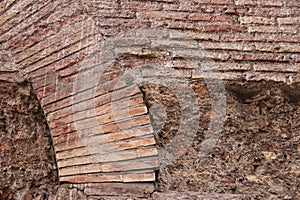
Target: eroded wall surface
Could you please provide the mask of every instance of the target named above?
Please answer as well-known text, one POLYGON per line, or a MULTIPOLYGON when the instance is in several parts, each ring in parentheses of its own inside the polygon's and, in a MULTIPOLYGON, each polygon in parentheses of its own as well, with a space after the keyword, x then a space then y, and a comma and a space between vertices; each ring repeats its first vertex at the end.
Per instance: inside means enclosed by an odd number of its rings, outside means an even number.
POLYGON ((1 199, 22 199, 26 196, 39 196, 44 197, 55 191, 58 184, 58 177, 54 151, 50 132, 45 117, 38 101, 29 83, 25 82, 19 84, 0 80, 0 117, 0 177, 1 199))

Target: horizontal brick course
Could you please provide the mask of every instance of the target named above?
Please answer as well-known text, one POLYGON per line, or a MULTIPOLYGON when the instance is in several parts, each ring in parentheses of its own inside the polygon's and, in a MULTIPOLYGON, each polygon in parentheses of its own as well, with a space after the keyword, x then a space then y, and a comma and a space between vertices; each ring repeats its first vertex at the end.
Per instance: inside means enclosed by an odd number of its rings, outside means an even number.
POLYGON ((299 25, 300 23, 300 17, 288 17, 284 18, 278 18, 277 20, 279 24, 290 25, 299 25))
MULTIPOLYGON (((158 154, 156 147, 146 147, 144 148, 128 150, 123 150, 118 152, 106 153, 100 153, 86 156, 82 157, 75 157, 69 158, 65 160, 61 160, 57 162, 58 166, 58 167, 63 168, 61 167, 77 166, 87 164, 93 164, 107 162, 112 162, 128 160, 151 156, 157 156, 158 154)), ((101 150, 101 146, 100 148, 99 152, 101 150)), ((73 155, 76 156, 76 154, 73 155)))
POLYGON ((240 17, 239 20, 241 24, 267 24, 274 25, 275 23, 275 19, 274 17, 270 18, 258 16, 242 16, 244 17, 240 17))
POLYGON ((128 184, 112 183, 104 184, 90 184, 90 186, 85 188, 84 191, 85 194, 89 195, 102 196, 100 195, 107 196, 118 196, 120 193, 120 189, 124 195, 127 196, 132 196, 134 193, 134 196, 141 197, 145 197, 145 195, 153 193, 154 189, 154 184, 152 183, 139 183, 141 184, 133 183, 128 184))
MULTIPOLYGON (((61 176, 60 181, 66 182, 81 183, 89 183, 118 182, 151 182, 155 180, 155 173, 153 172, 143 172, 139 173, 123 173, 122 175, 118 174, 106 174, 84 175, 78 175, 62 177, 61 176)), ((114 187, 109 189, 107 188, 100 191, 99 190, 97 187, 94 189, 98 191, 91 191, 87 188, 86 193, 90 194, 105 195, 109 195, 113 194, 117 195, 114 190, 117 190, 114 187)), ((134 186, 136 187, 130 189, 127 193, 121 193, 124 195, 128 194, 132 194, 132 191, 136 191, 137 190, 137 186, 141 185, 141 183, 138 184, 134 186)), ((145 190, 144 191, 145 188, 139 190, 140 194, 144 194, 145 190)), ((123 192, 124 190, 124 184, 123 184, 118 187, 121 188, 123 192)))
POLYGON ((104 173, 116 171, 127 171, 134 170, 151 169, 155 169, 157 168, 159 164, 156 158, 155 157, 152 157, 148 158, 143 158, 127 161, 123 161, 116 163, 95 164, 79 166, 75 167, 62 168, 60 171, 60 176, 75 175, 100 172, 104 172, 104 173))

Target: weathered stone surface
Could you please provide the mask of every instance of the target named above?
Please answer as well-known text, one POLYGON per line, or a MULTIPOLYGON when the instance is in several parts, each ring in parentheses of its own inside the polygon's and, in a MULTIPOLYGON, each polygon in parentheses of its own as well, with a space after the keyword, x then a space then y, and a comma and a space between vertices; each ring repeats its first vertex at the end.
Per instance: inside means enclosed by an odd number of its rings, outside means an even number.
POLYGON ((7 199, 18 198, 29 200, 34 199, 34 195, 45 194, 50 194, 55 188, 55 186, 58 182, 54 151, 49 130, 42 110, 37 99, 28 83, 24 82, 20 84, 14 83, 1 82, 0 85, 0 169, 0 190, 2 193, 2 199, 7 199))
MULTIPOLYGON (((201 119, 196 138, 183 156, 169 166, 161 167, 158 179, 158 190, 163 192, 172 191, 190 191, 199 192, 200 197, 187 195, 186 199, 202 199, 201 192, 236 194, 241 194, 236 199, 258 198, 295 199, 299 198, 299 188, 296 177, 299 173, 299 154, 298 150, 299 142, 298 132, 300 123, 299 116, 299 105, 300 99, 299 84, 295 83, 291 85, 273 81, 249 82, 226 81, 227 111, 225 125, 217 143, 208 155, 201 159, 197 156, 207 132, 209 121, 213 115, 209 112, 211 108, 208 88, 199 80, 191 85, 198 96, 197 100, 204 115, 201 119)), ((165 148, 173 139, 176 135, 179 125, 177 120, 180 116, 180 108, 175 96, 171 91, 160 86, 150 85, 143 87, 149 107, 158 103, 162 105, 166 113, 160 112, 155 115, 151 116, 154 126, 154 131, 158 127, 159 132, 155 132, 158 148, 165 148), (167 120, 161 129, 159 121, 167 120)), ((161 199, 169 198, 166 194, 161 194, 161 199)), ((204 198, 215 198, 208 193, 204 198)), ((174 193, 170 199, 180 196, 174 193)), ((222 200, 222 194, 218 197, 222 200)), ((229 195, 229 199, 234 198, 229 195)))

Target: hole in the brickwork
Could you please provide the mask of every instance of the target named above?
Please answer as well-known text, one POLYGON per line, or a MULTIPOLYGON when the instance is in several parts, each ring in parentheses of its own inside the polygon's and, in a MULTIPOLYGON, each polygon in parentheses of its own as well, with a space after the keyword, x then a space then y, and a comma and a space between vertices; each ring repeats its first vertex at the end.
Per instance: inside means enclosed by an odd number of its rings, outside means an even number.
POLYGON ((283 91, 284 93, 290 101, 296 104, 300 104, 300 92, 299 87, 300 89, 300 84, 293 84, 295 85, 291 85, 285 86, 283 87, 283 91))
POLYGON ((27 81, 20 83, 0 82, 0 199, 15 199, 27 199, 30 197, 34 198, 39 195, 43 196, 52 193, 58 184, 58 177, 55 159, 55 154, 49 129, 44 115, 39 102, 33 91, 31 86, 27 81))

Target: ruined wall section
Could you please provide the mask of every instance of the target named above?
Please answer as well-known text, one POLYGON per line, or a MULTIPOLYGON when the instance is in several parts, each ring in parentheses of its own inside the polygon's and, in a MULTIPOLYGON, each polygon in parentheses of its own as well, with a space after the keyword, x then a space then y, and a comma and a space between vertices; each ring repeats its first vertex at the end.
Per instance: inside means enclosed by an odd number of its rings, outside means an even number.
MULTIPOLYGON (((130 140, 135 138, 134 132, 116 137, 112 144, 125 147, 117 141, 127 138, 134 149, 131 159, 141 158, 147 168, 140 167, 142 174, 128 174, 122 165, 117 165, 115 169, 125 172, 120 174, 98 174, 95 179, 87 175, 98 170, 100 163, 92 159, 78 156, 80 152, 73 158, 83 165, 88 164, 95 168, 78 168, 68 163, 68 153, 81 148, 80 138, 76 131, 74 109, 74 96, 78 104, 96 96, 78 95, 90 88, 73 89, 81 77, 88 76, 84 73, 93 67, 86 59, 91 58, 98 62, 100 54, 105 61, 111 60, 111 54, 101 54, 102 43, 123 34, 127 36, 117 41, 116 45, 121 51, 104 73, 98 86, 96 104, 98 115, 106 114, 101 119, 90 117, 90 124, 113 123, 111 108, 105 104, 111 100, 110 93, 116 89, 116 84, 126 72, 140 65, 157 65, 172 69, 174 73, 157 74, 143 73, 147 77, 152 76, 156 77, 185 79, 195 91, 204 110, 202 134, 205 130, 208 122, 214 114, 210 112, 209 93, 202 78, 219 79, 226 81, 228 112, 224 135, 232 137, 236 137, 236 141, 242 141, 236 134, 251 134, 261 140, 256 129, 263 131, 268 145, 261 143, 259 159, 245 165, 252 168, 250 176, 241 171, 233 171, 234 176, 244 176, 241 181, 258 182, 253 187, 259 188, 260 184, 269 183, 266 196, 271 198, 274 194, 281 198, 283 194, 288 198, 297 197, 280 188, 273 188, 273 182, 258 175, 252 176, 255 170, 260 174, 271 162, 280 162, 275 159, 268 160, 273 153, 277 154, 289 168, 289 175, 283 180, 277 177, 282 182, 283 188, 288 188, 286 183, 296 181, 290 176, 300 176, 297 164, 299 153, 296 149, 299 138, 293 138, 299 132, 298 119, 298 94, 289 91, 299 89, 300 75, 300 63, 299 28, 300 2, 296 0, 178 0, 136 1, 130 0, 110 1, 106 0, 80 1, 59 0, 55 1, 23 1, 7 0, 0 3, 1 22, 0 41, 4 49, 10 52, 18 70, 22 71, 31 82, 41 104, 51 131, 55 148, 60 152, 55 156, 64 155, 58 165, 63 169, 61 180, 74 182, 107 181, 147 181, 155 179, 154 172, 158 168, 156 146, 160 149, 171 140, 176 131, 178 116, 170 115, 172 112, 180 115, 178 104, 172 92, 162 87, 153 85, 139 86, 142 90, 144 97, 136 84, 132 87, 136 89, 133 95, 125 89, 121 100, 130 96, 129 105, 151 106, 153 102, 162 100, 169 120, 161 133, 153 133, 152 126, 157 122, 152 114, 151 125, 148 110, 144 109, 132 111, 126 118, 136 117, 139 130, 146 125, 147 130, 141 131, 142 141, 135 143, 130 140), (285 116, 289 116, 290 121, 280 127, 283 135, 277 135, 275 143, 271 142, 271 135, 278 130, 278 124, 284 123, 285 116), (144 35, 133 35, 129 38, 127 33, 136 29, 157 31, 156 33, 144 31, 144 35), (231 119, 234 112, 241 117, 238 125, 231 119), (262 89, 249 96, 248 87, 262 89), (275 146, 281 146, 286 152, 275 152, 275 146), (245 119, 250 118, 259 123, 252 124, 245 119), (206 65, 207 61, 213 61, 214 65, 206 65), (267 110, 256 111, 259 106, 267 110), (239 90, 244 90, 248 92, 240 94, 239 90), (244 126, 253 127, 246 131, 244 126), (250 116, 242 110, 249 110, 250 116), (195 61, 197 65, 191 65, 191 61, 195 61), (177 51, 170 51, 174 46, 177 51), (283 113, 275 113, 279 109, 283 113), (199 49, 204 51, 199 55, 199 49), (176 127, 169 132, 170 127, 176 127), (290 158, 294 160, 288 164, 290 158)), ((168 189, 180 190, 185 189, 201 191, 192 181, 207 179, 213 182, 202 183, 202 190, 211 191, 220 186, 219 192, 246 193, 235 185, 241 177, 229 177, 226 172, 217 170, 203 173, 201 166, 190 159, 188 168, 199 166, 196 177, 183 176, 184 166, 174 167, 172 172, 167 172, 161 176, 168 175, 165 182, 161 179, 161 190, 168 189), (186 180, 178 183, 175 179, 180 176, 186 180), (218 174, 215 178, 210 173, 218 174)), ((232 150, 226 143, 224 136, 219 145, 224 145, 228 152, 218 152, 210 155, 219 158, 225 155, 238 156, 238 152, 232 150)), ((203 138, 200 132, 191 152, 196 152, 203 138)), ((106 133, 112 133, 117 130, 114 125, 106 127, 106 133)), ((208 158, 214 166, 225 162, 208 158)), ((111 143, 109 139, 102 137, 101 143, 111 143)), ((248 138, 245 149, 254 147, 248 144, 252 139, 248 138)), ((89 112, 90 108, 82 107, 84 115, 89 112)), ((126 82, 121 88, 126 88, 133 85, 126 82)))

